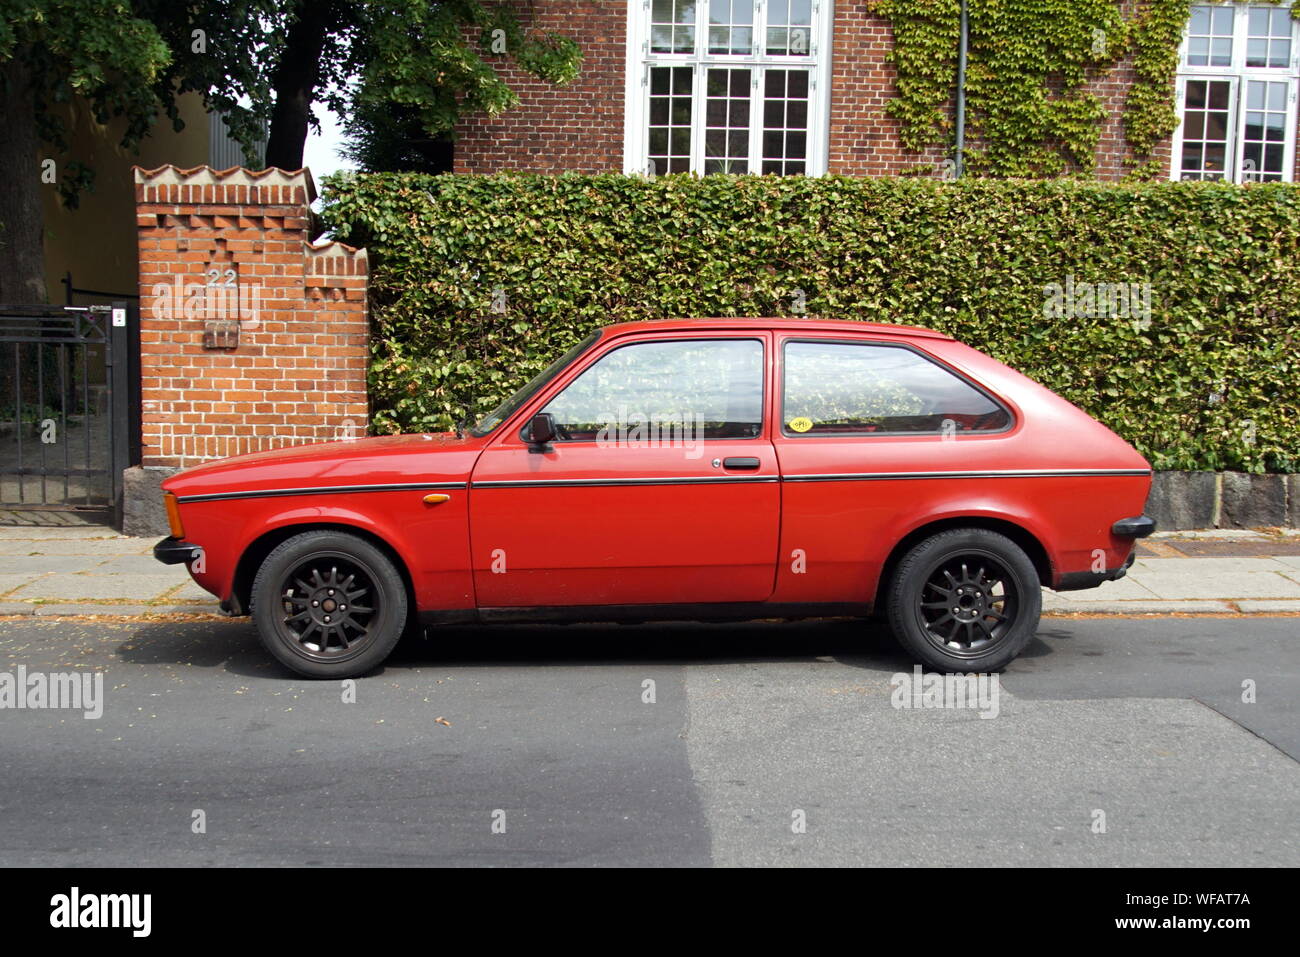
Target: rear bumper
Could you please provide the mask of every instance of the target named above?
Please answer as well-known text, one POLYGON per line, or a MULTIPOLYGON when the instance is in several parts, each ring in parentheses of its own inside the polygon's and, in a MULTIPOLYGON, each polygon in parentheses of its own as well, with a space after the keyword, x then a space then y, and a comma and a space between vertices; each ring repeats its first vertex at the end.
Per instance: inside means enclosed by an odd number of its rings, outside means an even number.
POLYGON ((1119 537, 1143 538, 1151 535, 1157 529, 1155 520, 1145 515, 1123 519, 1114 523, 1112 527, 1112 533, 1119 537))
POLYGON ((1077 572, 1064 574, 1054 589, 1056 592, 1083 590, 1097 587, 1108 581, 1115 581, 1124 577, 1135 560, 1136 552, 1132 551, 1122 567, 1099 572, 1077 572))
POLYGON ((156 560, 168 565, 187 563, 196 557, 200 547, 190 543, 186 543, 169 536, 156 543, 153 549, 153 554, 156 560))

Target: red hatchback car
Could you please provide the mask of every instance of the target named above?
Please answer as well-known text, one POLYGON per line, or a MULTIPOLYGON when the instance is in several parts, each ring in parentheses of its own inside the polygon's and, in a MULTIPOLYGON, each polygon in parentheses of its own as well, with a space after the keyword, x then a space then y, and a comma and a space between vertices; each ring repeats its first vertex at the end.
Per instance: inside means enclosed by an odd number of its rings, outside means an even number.
POLYGON ((834 321, 725 319, 649 322, 611 326, 589 336, 465 433, 392 436, 313 445, 223 459, 185 471, 163 483, 172 534, 153 550, 161 562, 187 564, 193 577, 233 614, 251 613, 267 649, 289 668, 313 677, 355 677, 379 666, 407 630, 448 621, 717 619, 865 615, 880 611, 905 649, 926 665, 949 672, 1000 670, 1024 648, 1038 626, 1042 587, 1084 589, 1125 575, 1137 539, 1155 530, 1143 511, 1152 478, 1149 463, 1127 443, 1073 405, 1018 373, 945 335, 919 328, 834 321))

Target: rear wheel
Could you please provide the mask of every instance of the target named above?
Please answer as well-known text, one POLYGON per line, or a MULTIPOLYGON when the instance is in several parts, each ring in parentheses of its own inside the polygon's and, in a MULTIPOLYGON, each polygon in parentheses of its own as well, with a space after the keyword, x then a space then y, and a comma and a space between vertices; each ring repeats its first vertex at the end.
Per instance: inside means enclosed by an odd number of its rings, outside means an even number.
POLYGON ((262 642, 274 657, 291 669, 308 677, 343 678, 360 676, 374 669, 387 658, 406 629, 409 609, 405 582, 391 559, 375 546, 354 534, 321 529, 296 535, 273 549, 260 566, 252 589, 252 614, 262 642))
POLYGON ((898 566, 888 592, 888 613, 892 630, 900 644, 920 662, 945 672, 984 672, 1001 670, 1019 655, 1037 629, 1041 612, 1040 582, 1032 561, 1014 541, 994 531, 974 528, 948 530, 928 538, 909 550, 898 566))

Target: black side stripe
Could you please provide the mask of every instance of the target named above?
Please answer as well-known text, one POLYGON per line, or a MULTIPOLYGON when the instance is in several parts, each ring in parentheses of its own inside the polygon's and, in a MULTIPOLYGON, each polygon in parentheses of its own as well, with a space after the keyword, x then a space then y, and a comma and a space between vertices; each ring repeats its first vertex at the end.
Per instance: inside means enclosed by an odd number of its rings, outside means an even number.
POLYGON ((781 476, 783 482, 880 481, 899 480, 964 479, 985 478, 1056 478, 1079 477, 1144 476, 1152 475, 1151 470, 1133 469, 1063 469, 1059 470, 998 470, 976 471, 908 472, 878 473, 845 473, 790 475, 781 476))
POLYGON ((799 475, 695 476, 610 479, 496 480, 473 482, 412 483, 294 488, 191 495, 178 498, 180 503, 312 495, 401 491, 524 488, 659 486, 698 484, 726 484, 890 481, 995 478, 1066 478, 1081 477, 1150 476, 1150 470, 1132 469, 1065 469, 1061 470, 1014 470, 806 474, 799 475))
POLYGON ((442 483, 413 483, 294 488, 223 493, 211 493, 178 497, 178 503, 186 503, 241 499, 283 497, 308 495, 427 490, 432 489, 466 489, 467 482, 444 482, 442 483))

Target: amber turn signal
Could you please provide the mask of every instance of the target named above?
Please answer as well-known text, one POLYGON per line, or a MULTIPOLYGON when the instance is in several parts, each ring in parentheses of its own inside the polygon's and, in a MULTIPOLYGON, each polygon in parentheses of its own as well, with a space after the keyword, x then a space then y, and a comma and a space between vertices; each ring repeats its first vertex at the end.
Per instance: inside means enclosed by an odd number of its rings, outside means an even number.
POLYGON ((424 496, 422 500, 425 504, 439 504, 450 500, 451 496, 446 494, 435 493, 424 496))
POLYGON ((184 531, 179 512, 177 497, 172 493, 166 492, 163 497, 171 534, 176 539, 184 539, 184 531))

